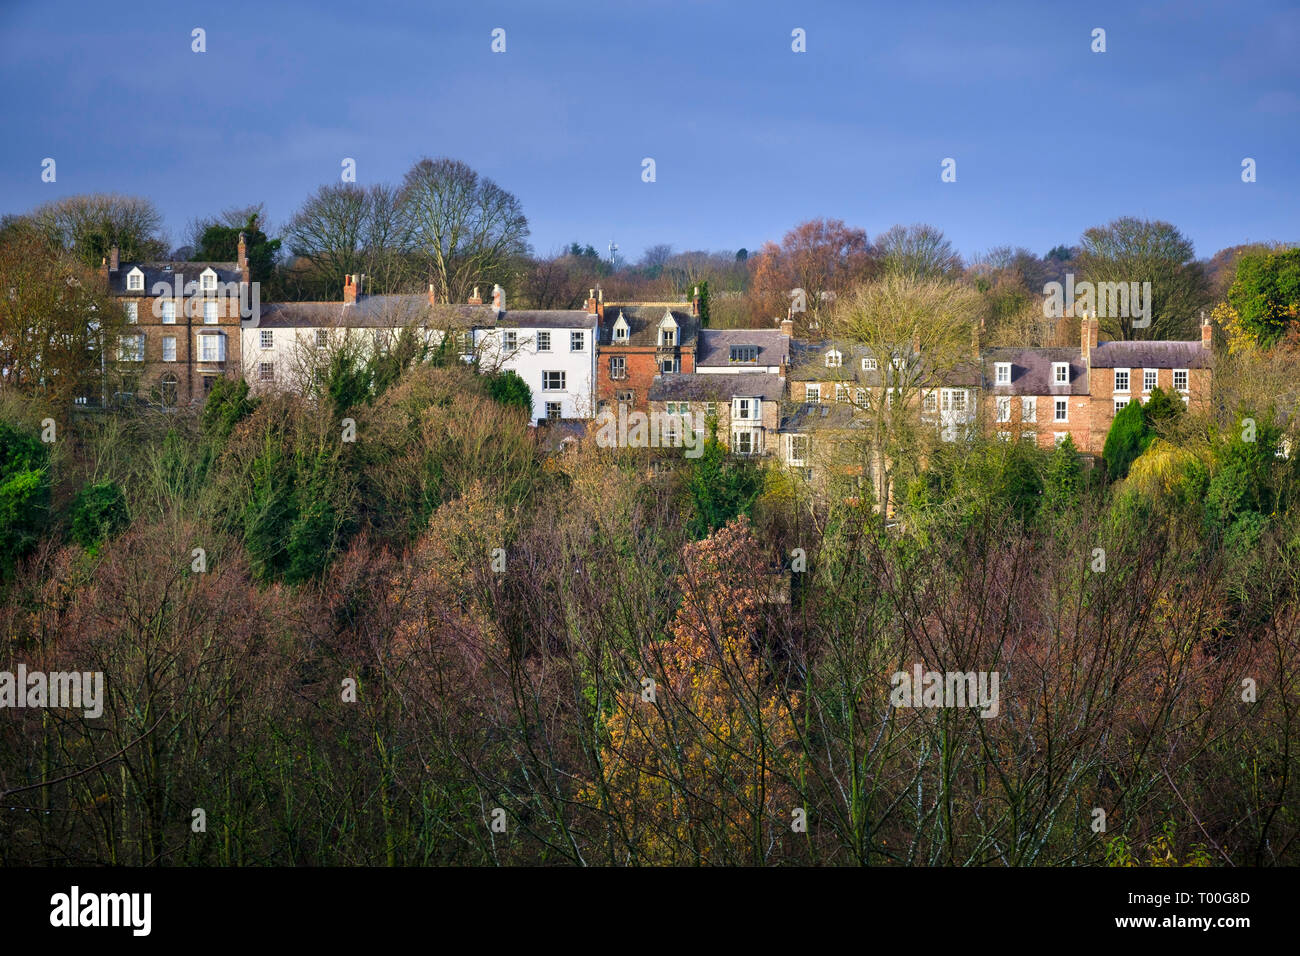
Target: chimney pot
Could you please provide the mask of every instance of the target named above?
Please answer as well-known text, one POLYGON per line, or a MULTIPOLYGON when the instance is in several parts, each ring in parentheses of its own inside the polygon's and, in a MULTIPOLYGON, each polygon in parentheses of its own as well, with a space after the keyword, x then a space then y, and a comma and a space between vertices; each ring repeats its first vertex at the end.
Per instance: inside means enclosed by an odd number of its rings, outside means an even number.
POLYGON ((110 248, 109 267, 109 272, 117 272, 119 269, 119 247, 115 245, 110 248))

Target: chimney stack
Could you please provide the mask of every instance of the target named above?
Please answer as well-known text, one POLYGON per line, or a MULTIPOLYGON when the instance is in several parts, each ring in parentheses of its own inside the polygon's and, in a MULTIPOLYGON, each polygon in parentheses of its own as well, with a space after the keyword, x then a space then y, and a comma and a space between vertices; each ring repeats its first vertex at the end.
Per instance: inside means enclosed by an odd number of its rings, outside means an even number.
POLYGON ((478 287, 474 286, 472 295, 468 300, 468 305, 482 305, 483 301, 480 295, 478 287))
POLYGON ((429 283, 428 288, 428 301, 430 306, 437 306, 436 289, 434 283, 429 283))
POLYGON ((699 288, 698 285, 693 288, 692 301, 692 316, 697 318, 700 316, 701 300, 699 288))
POLYGON ((503 288, 498 284, 494 284, 492 296, 493 307, 499 317, 503 315, 506 311, 505 304, 505 294, 503 288))
POLYGON ((113 245, 110 250, 109 265, 109 272, 112 273, 119 271, 119 248, 117 245, 113 245))
POLYGON ((1090 315, 1085 314, 1081 321, 1081 358, 1085 368, 1090 368, 1090 360, 1091 352, 1097 348, 1098 342, 1099 325, 1095 312, 1090 315))
POLYGON ((595 296, 595 289, 589 289, 589 294, 585 302, 585 307, 587 314, 592 315, 597 314, 597 302, 595 296))
POLYGON ((603 291, 598 285, 595 293, 597 294, 596 314, 603 320, 604 315, 603 291))
POLYGON ((238 235, 237 258, 237 263, 241 276, 241 281, 248 284, 251 280, 250 269, 247 254, 247 241, 245 233, 241 231, 238 235))
POLYGON ((1202 348, 1207 351, 1212 350, 1213 342, 1213 328, 1210 320, 1202 310, 1201 339, 1202 348))
POLYGON ((356 303, 360 295, 360 288, 363 277, 358 274, 349 274, 345 276, 344 297, 343 299, 344 303, 356 303))
POLYGON ((792 318, 788 316, 786 318, 778 320, 779 329, 781 333, 787 336, 793 337, 794 329, 792 318))

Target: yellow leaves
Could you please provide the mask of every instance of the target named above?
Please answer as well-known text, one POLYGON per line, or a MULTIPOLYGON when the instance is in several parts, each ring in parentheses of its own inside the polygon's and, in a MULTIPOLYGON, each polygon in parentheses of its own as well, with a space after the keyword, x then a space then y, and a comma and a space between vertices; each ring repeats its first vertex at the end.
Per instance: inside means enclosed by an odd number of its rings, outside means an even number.
POLYGON ((1258 346, 1255 336, 1244 326, 1237 311, 1225 302, 1217 304, 1210 316, 1220 325, 1226 336, 1229 354, 1236 354, 1253 350, 1258 346))
MULTIPOLYGON (((647 863, 698 862, 723 849, 741 854, 752 835, 754 814, 777 819, 779 808, 792 802, 778 769, 795 740, 792 710, 773 693, 755 694, 773 681, 753 649, 755 635, 761 635, 760 605, 753 588, 736 582, 751 581, 762 566, 761 555, 744 518, 684 550, 684 571, 678 581, 683 597, 668 638, 647 649, 640 667, 657 673, 658 699, 647 704, 635 688, 621 695, 607 724, 608 738, 601 755, 608 800, 602 808, 619 818, 647 863)), ((580 791, 580 800, 598 805, 603 798, 600 788, 590 782, 580 791)))

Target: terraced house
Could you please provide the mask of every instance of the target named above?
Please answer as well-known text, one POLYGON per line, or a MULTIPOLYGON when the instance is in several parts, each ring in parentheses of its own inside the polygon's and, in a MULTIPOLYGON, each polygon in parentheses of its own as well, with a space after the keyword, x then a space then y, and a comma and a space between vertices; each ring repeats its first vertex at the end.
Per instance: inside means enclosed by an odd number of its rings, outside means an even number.
POLYGON ((1080 348, 987 349, 982 354, 984 385, 983 415, 985 430, 1005 440, 1029 440, 1048 448, 1069 436, 1079 451, 1099 456, 1116 413, 1131 401, 1146 403, 1155 387, 1178 394, 1188 407, 1202 407, 1209 400, 1213 362, 1212 329, 1207 319, 1202 323, 1200 341, 1154 340, 1099 342, 1098 319, 1089 317, 1080 321, 1080 348))
POLYGON ((588 299, 587 310, 600 316, 599 335, 600 358, 597 377, 597 414, 606 407, 645 411, 649 410, 649 392, 657 375, 693 374, 700 326, 700 300, 697 294, 688 307, 678 303, 642 303, 606 304, 599 300, 599 290, 593 290, 588 299))
POLYGON ((166 408, 202 401, 218 377, 241 375, 240 350, 241 303, 254 303, 245 236, 239 235, 237 262, 119 262, 119 250, 114 246, 100 267, 101 280, 108 293, 121 304, 126 314, 127 330, 122 336, 118 352, 123 375, 110 399, 119 402, 147 401, 166 408))
POLYGON ((716 421, 718 440, 734 454, 747 457, 769 456, 778 452, 777 435, 780 422, 780 408, 785 392, 785 380, 780 374, 769 372, 747 372, 728 375, 672 374, 659 376, 651 386, 649 393, 650 413, 682 417, 684 426, 704 433, 710 420, 716 421))

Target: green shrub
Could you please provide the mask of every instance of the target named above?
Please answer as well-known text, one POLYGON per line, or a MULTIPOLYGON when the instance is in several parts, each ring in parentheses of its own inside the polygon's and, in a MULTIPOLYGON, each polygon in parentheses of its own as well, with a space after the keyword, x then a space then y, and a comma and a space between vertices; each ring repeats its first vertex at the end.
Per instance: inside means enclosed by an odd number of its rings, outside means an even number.
POLYGON ((91 549, 125 529, 131 522, 124 491, 113 481, 85 486, 77 495, 71 506, 71 538, 84 548, 91 549))
POLYGON ((7 577, 15 561, 34 546, 48 519, 51 495, 48 450, 38 438, 19 431, 4 422, 0 422, 0 578, 7 577))

